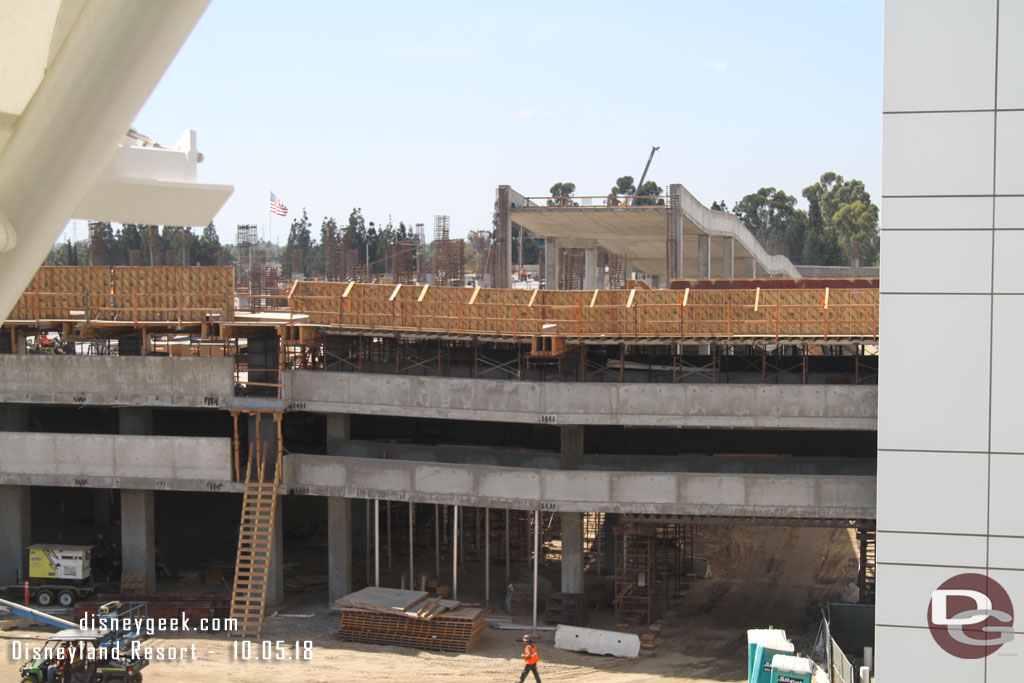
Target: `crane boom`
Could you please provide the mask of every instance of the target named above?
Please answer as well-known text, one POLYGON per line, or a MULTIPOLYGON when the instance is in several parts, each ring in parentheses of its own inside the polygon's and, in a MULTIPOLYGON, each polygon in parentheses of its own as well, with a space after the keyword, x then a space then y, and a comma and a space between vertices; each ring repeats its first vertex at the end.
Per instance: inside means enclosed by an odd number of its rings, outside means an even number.
POLYGON ((651 162, 656 151, 657 151, 661 148, 657 146, 652 146, 652 148, 644 170, 636 187, 634 194, 634 204, 637 195, 641 190, 650 166, 651 162))

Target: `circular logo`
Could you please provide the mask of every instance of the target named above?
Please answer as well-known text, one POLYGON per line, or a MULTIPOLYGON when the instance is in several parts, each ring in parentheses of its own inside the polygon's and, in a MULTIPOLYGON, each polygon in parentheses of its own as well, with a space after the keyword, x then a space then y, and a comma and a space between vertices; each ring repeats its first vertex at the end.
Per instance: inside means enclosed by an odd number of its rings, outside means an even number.
POLYGON ((949 654, 964 659, 979 659, 993 654, 1004 644, 1013 640, 1013 608, 1008 592, 994 579, 978 573, 963 573, 950 578, 933 591, 927 614, 929 629, 936 643, 949 654))

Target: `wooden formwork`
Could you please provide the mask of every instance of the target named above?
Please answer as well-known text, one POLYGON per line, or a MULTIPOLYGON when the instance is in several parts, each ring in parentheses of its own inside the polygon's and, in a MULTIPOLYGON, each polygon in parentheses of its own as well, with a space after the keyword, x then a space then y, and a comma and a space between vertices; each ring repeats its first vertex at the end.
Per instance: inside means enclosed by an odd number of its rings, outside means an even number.
POLYGON ((307 314, 312 324, 354 328, 466 335, 523 337, 542 335, 587 338, 674 338, 698 340, 744 338, 876 338, 878 293, 877 289, 732 289, 548 291, 331 283, 298 283, 292 297, 292 312, 307 314))
MULTIPOLYGON (((541 335, 585 339, 793 339, 826 340, 832 338, 877 339, 878 321, 878 290, 874 288, 702 288, 665 290, 525 290, 305 281, 295 283, 288 299, 289 310, 307 325, 344 329, 477 336, 532 337, 541 335)), ((232 319, 234 271, 229 267, 99 267, 44 267, 39 270, 10 315, 12 321, 62 320, 143 324, 157 322, 204 322, 217 313, 222 321, 232 319)))
POLYGON ((41 267, 10 315, 10 320, 84 320, 88 322, 202 322, 213 314, 219 314, 222 319, 229 319, 234 307, 233 269, 229 267, 41 267))

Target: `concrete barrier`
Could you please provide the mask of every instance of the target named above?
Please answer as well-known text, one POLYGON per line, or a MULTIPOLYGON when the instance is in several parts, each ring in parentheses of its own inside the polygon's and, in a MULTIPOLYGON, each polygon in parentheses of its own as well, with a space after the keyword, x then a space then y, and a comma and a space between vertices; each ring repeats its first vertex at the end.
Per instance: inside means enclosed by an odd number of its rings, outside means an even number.
POLYGON ((14 484, 167 490, 225 491, 241 490, 241 485, 231 483, 232 459, 231 440, 226 438, 35 433, 27 432, 0 432, 0 484, 14 484))
POLYGON ((640 646, 640 639, 638 635, 631 633, 593 629, 567 625, 558 625, 555 634, 555 647, 561 649, 599 655, 609 655, 626 658, 635 658, 639 656, 640 646))
POLYGON ((286 391, 293 409, 327 413, 344 413, 452 419, 558 424, 791 429, 877 430, 877 386, 845 385, 620 384, 513 381, 301 371, 286 373, 286 391))
POLYGON ((789 475, 545 470, 526 468, 413 462, 299 454, 291 454, 284 458, 284 487, 297 494, 386 499, 432 503, 584 512, 591 511, 644 514, 832 519, 875 519, 875 476, 789 475))
POLYGON ((234 396, 234 361, 230 358, 205 358, 19 355, 0 355, 0 403, 17 403, 175 407, 222 407, 234 396))

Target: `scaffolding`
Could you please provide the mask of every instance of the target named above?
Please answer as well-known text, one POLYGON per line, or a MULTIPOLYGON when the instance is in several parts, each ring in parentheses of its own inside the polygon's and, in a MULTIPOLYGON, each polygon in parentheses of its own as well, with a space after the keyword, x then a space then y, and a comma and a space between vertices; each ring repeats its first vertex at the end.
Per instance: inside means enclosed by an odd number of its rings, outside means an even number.
POLYGON ((656 546, 657 526, 623 525, 614 528, 615 553, 614 586, 615 590, 614 605, 616 619, 623 623, 634 625, 652 623, 661 609, 663 599, 658 589, 656 546))
POLYGON ((559 275, 559 290, 583 290, 585 271, 585 252, 581 249, 561 249, 559 255, 560 270, 559 275))
POLYGON ((253 264, 253 252, 259 242, 258 229, 256 225, 238 225, 236 236, 237 259, 235 268, 236 272, 236 284, 240 287, 249 287, 251 279, 251 271, 253 264))
POLYGON ((464 241, 460 239, 445 239, 434 239, 433 260, 433 282, 434 286, 451 287, 462 287, 464 283, 464 241))
POLYGON ((149 256, 150 266, 158 266, 162 265, 162 253, 161 238, 158 226, 146 226, 146 246, 149 256))
POLYGON ((266 263, 266 251, 262 249, 254 249, 251 256, 252 262, 249 279, 249 303, 251 312, 266 310, 271 307, 272 298, 277 292, 277 281, 278 277, 277 268, 266 263))
POLYGON ((450 237, 450 215, 434 215, 434 233, 433 237, 434 241, 443 240, 448 240, 450 237))
POLYGON ((88 224, 89 246, 89 266, 99 266, 108 265, 107 260, 107 254, 103 237, 104 227, 109 225, 101 222, 91 222, 88 224))
POLYGON ((491 270, 492 274, 492 286, 502 288, 510 287, 510 274, 508 266, 510 262, 510 238, 511 226, 509 214, 510 190, 508 186, 502 185, 497 188, 494 208, 493 227, 494 241, 491 270))
POLYGON ((627 277, 626 268, 627 259, 625 254, 613 253, 609 253, 609 264, 608 268, 609 278, 609 289, 616 290, 625 289, 625 285, 627 277))
POLYGON ((414 263, 416 259, 417 251, 417 242, 413 240, 399 240, 394 243, 392 250, 393 278, 394 284, 414 284, 416 281, 416 269, 414 263))

